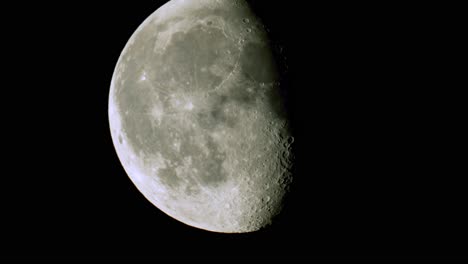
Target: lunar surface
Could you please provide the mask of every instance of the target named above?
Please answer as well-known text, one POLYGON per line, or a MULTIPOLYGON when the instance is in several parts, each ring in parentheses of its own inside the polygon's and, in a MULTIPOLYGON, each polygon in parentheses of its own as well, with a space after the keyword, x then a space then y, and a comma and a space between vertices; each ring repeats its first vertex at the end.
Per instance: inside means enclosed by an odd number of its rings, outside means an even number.
POLYGON ((143 22, 127 43, 117 63, 112 80, 109 101, 109 118, 113 142, 119 158, 127 174, 138 189, 149 201, 172 218, 194 227, 210 231, 226 233, 239 233, 256 231, 272 223, 272 219, 281 211, 285 195, 292 180, 291 171, 292 162, 291 145, 293 141, 280 89, 278 65, 264 27, 245 2, 230 0, 172 0, 157 10, 143 22))

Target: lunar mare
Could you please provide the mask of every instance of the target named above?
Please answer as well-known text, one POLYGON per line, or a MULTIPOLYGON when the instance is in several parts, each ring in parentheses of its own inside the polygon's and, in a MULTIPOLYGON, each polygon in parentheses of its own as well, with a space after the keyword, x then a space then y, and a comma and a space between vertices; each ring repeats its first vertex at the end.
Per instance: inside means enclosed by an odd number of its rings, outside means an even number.
POLYGON ((188 225, 215 232, 234 233, 255 231, 271 223, 273 217, 280 212, 286 190, 291 180, 291 155, 290 146, 293 140, 279 89, 279 75, 275 58, 263 26, 243 1, 219 0, 172 0, 157 10, 143 22, 129 40, 119 59, 113 76, 109 98, 109 119, 114 146, 125 171, 138 189, 151 203, 170 216, 188 225))

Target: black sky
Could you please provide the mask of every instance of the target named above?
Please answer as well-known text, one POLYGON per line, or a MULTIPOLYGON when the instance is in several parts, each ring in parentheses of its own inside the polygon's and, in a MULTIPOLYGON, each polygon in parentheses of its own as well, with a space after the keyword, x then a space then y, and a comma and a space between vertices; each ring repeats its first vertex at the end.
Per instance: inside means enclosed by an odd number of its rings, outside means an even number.
POLYGON ((452 76, 457 74, 455 47, 459 41, 455 28, 460 17, 449 14, 456 9, 425 5, 387 4, 363 4, 336 2, 318 4, 305 1, 252 1, 252 7, 269 28, 272 38, 281 44, 288 63, 287 87, 289 108, 295 135, 296 167, 294 184, 283 214, 276 225, 257 233, 237 235, 216 234, 189 227, 170 218, 150 204, 136 189, 126 175, 112 146, 107 118, 107 98, 113 71, 120 53, 137 26, 165 1, 123 1, 105 4, 94 1, 80 1, 61 3, 31 3, 3 9, 12 14, 5 32, 5 42, 13 47, 4 50, 5 55, 15 63, 8 67, 4 114, 7 127, 4 148, 7 157, 3 172, 0 258, 35 259, 39 258, 132 259, 188 258, 251 259, 443 258, 460 259, 467 255, 466 186, 463 181, 467 174, 461 141, 463 122, 463 102, 452 76))

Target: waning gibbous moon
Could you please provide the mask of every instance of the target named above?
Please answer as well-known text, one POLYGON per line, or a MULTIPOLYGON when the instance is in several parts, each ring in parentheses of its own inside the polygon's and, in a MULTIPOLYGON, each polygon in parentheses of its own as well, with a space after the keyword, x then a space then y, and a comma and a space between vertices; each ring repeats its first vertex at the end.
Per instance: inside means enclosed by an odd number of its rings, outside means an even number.
POLYGON ((293 140, 280 89, 278 65, 263 25, 244 1, 222 0, 172 0, 157 10, 145 20, 128 41, 117 63, 112 80, 109 98, 109 117, 112 139, 119 158, 129 177, 138 189, 151 203, 171 217, 190 226, 210 231, 226 233, 239 233, 256 231, 272 223, 272 218, 281 211, 285 195, 292 178, 291 174, 292 158, 290 146, 293 140))

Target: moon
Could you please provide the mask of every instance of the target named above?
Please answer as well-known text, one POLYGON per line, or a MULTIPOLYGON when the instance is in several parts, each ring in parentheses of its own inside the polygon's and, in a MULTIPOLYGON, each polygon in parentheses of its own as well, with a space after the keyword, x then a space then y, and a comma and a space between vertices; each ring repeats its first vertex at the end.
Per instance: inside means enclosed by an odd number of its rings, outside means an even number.
POLYGON ((292 180, 292 158, 291 145, 294 139, 292 135, 280 89, 280 75, 271 42, 262 23, 244 1, 220 0, 171 0, 148 17, 133 34, 122 52, 115 68, 110 88, 108 113, 112 140, 118 156, 128 176, 141 193, 154 205, 169 216, 192 227, 214 232, 227 233, 240 233, 257 231, 273 223, 273 219, 283 208, 285 195, 292 180))

